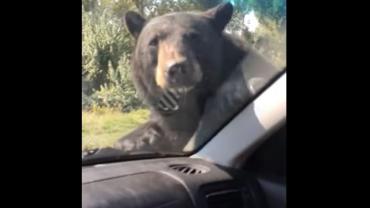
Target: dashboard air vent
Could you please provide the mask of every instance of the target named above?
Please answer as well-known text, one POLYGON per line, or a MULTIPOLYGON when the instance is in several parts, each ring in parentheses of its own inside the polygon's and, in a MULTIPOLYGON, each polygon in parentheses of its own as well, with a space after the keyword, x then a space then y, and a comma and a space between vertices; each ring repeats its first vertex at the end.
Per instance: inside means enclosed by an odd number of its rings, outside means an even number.
POLYGON ((180 172, 184 174, 189 175, 203 174, 209 171, 209 168, 208 168, 204 166, 192 164, 176 164, 174 165, 170 165, 169 167, 174 170, 180 172))

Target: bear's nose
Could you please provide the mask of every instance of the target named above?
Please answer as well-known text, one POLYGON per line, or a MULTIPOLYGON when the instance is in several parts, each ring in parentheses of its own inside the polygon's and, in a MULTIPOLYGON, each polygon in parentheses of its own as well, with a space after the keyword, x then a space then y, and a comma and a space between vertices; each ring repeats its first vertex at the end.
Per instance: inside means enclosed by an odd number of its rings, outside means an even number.
POLYGON ((186 63, 185 61, 181 61, 181 62, 174 63, 168 66, 167 73, 170 78, 172 78, 186 73, 186 63))

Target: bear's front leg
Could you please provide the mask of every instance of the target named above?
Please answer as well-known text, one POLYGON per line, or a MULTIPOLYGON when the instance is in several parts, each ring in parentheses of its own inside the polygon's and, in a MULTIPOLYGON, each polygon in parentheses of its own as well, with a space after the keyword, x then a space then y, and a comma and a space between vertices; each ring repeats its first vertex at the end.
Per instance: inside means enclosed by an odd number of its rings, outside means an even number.
POLYGON ((158 152, 168 150, 170 143, 163 134, 161 128, 154 122, 148 121, 137 128, 125 136, 118 140, 118 141, 114 146, 114 148, 119 149, 126 152, 141 151, 158 152))

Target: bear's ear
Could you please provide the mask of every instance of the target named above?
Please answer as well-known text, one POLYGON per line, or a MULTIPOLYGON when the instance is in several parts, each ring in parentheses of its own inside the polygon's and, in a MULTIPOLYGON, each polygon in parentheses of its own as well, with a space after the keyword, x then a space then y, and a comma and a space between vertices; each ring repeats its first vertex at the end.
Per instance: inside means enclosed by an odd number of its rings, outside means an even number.
POLYGON ((232 16, 233 12, 233 8, 232 4, 228 2, 229 3, 223 3, 216 6, 204 12, 204 15, 209 18, 210 18, 213 24, 218 31, 222 32, 223 30, 230 20, 232 16))
POLYGON ((141 15, 137 13, 132 11, 128 11, 125 16, 125 22, 128 29, 131 34, 137 39, 146 21, 141 15))

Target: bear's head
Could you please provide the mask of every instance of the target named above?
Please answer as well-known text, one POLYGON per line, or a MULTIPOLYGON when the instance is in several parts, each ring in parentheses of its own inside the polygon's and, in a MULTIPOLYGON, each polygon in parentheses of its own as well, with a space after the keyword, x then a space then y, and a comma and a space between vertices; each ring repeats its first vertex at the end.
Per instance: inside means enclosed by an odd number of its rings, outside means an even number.
POLYGON ((223 31, 225 27, 230 20, 234 9, 230 3, 224 3, 203 12, 180 12, 170 13, 147 20, 137 13, 130 11, 126 13, 125 20, 128 30, 134 37, 136 41, 136 46, 133 55, 133 80, 139 92, 143 95, 145 100, 150 102, 163 94, 164 92, 173 90, 182 93, 187 93, 191 91, 207 90, 212 87, 219 78, 222 62, 222 55, 223 31))

